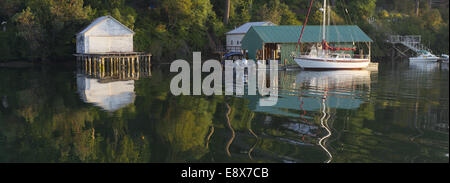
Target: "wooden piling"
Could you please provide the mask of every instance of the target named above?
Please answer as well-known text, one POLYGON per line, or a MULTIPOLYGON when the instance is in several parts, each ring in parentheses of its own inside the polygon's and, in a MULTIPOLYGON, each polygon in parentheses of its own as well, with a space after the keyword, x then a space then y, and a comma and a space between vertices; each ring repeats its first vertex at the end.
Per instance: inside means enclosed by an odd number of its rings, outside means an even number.
POLYGON ((88 63, 89 61, 88 65, 89 63, 89 75, 93 74, 92 73, 92 57, 89 57, 88 61, 89 59, 88 63))
POLYGON ((132 53, 115 53, 93 54, 76 54, 77 58, 76 57, 77 62, 76 64, 78 73, 82 73, 92 77, 96 77, 100 79, 107 79, 107 78, 123 80, 132 79, 138 79, 142 76, 146 77, 151 75, 151 54, 139 53, 134 52, 132 53))
POLYGON ((135 73, 134 70, 134 61, 135 60, 131 61, 131 74, 133 78, 135 73))
POLYGON ((102 78, 106 77, 105 76, 105 59, 107 58, 103 57, 102 60, 102 78))

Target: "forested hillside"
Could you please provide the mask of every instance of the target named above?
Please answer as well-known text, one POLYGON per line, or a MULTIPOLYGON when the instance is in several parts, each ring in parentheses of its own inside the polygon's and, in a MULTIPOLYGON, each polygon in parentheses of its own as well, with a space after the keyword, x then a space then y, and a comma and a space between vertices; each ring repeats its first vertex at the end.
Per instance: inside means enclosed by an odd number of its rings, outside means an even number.
MULTIPOLYGON (((59 60, 70 59, 75 50, 75 34, 97 17, 105 15, 111 15, 135 31, 135 50, 151 52, 155 61, 170 61, 176 58, 189 58, 192 51, 203 51, 205 55, 212 56, 210 51, 224 42, 226 32, 248 21, 269 21, 281 25, 300 25, 304 21, 310 0, 0 0, 0 21, 1 25, 0 38, 0 61, 15 60, 59 60)), ((361 27, 370 37, 376 41, 374 45, 374 56, 386 56, 387 52, 384 42, 389 34, 419 34, 423 36, 423 43, 428 46, 436 53, 448 53, 448 24, 449 20, 448 1, 438 1, 443 3, 430 3, 430 0, 330 0, 333 6, 332 19, 333 24, 355 24, 361 27)), ((320 24, 320 8, 322 1, 316 0, 314 5, 312 18, 308 24, 320 24)))

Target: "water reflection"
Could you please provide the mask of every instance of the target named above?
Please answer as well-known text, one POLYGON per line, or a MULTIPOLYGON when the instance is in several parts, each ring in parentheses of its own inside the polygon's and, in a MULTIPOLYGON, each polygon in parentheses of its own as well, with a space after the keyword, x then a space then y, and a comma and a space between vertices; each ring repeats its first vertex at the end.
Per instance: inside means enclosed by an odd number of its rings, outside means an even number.
POLYGON ((0 69, 0 87, 0 99, 0 162, 288 162, 448 162, 448 77, 448 71, 441 68, 421 71, 421 67, 414 68, 407 63, 396 65, 390 64, 384 65, 377 74, 366 71, 280 72, 277 81, 265 81, 278 85, 280 97, 276 106, 261 108, 258 104, 262 96, 173 96, 170 92, 170 74, 167 68, 154 68, 151 78, 136 79, 103 75, 99 78, 79 72, 74 75, 74 68, 34 69, 0 69))
POLYGON ((351 91, 358 91, 357 87, 363 85, 370 87, 371 79, 371 72, 366 70, 340 70, 336 71, 302 71, 296 75, 296 83, 300 86, 305 86, 312 90, 314 89, 319 91, 322 90, 335 90, 339 91, 343 90, 347 92, 347 93, 351 93, 351 91))
MULTIPOLYGON (((135 80, 137 80, 151 76, 151 71, 148 69, 140 69, 140 67, 134 68, 130 71, 131 66, 125 65, 122 67, 116 65, 117 69, 113 69, 113 67, 105 67, 108 69, 100 69, 95 72, 92 72, 89 67, 84 67, 80 64, 77 69, 76 82, 77 80, 77 90, 81 98, 85 103, 89 103, 99 107, 108 112, 114 112, 130 104, 134 103, 136 95, 135 92, 135 80)), ((145 63, 141 63, 141 65, 145 65, 145 63)))
POLYGON ((371 76, 371 72, 366 70, 354 71, 349 71, 344 70, 340 71, 325 71, 319 72, 307 71, 301 72, 296 75, 295 89, 298 88, 299 92, 300 110, 303 111, 303 115, 299 118, 305 118, 306 111, 320 111, 320 127, 325 130, 325 134, 320 138, 318 143, 321 148, 325 151, 329 158, 324 162, 329 163, 333 160, 333 156, 327 144, 327 142, 332 135, 332 131, 328 123, 334 123, 329 119, 333 120, 331 110, 344 109, 350 110, 359 108, 364 101, 366 92, 370 92, 371 76))
MULTIPOLYGON (((243 96, 250 101, 248 108, 258 114, 262 114, 266 115, 264 123, 268 129, 272 125, 281 124, 283 134, 286 131, 294 132, 293 136, 277 137, 278 141, 287 143, 300 148, 313 147, 319 147, 325 153, 324 156, 329 157, 323 162, 331 162, 333 158, 332 151, 327 143, 332 136, 333 129, 329 124, 333 124, 337 114, 336 110, 354 110, 360 108, 362 104, 366 102, 370 95, 372 80, 372 74, 370 71, 363 70, 359 71, 297 71, 281 72, 279 75, 279 80, 276 81, 279 86, 279 90, 278 103, 273 106, 262 106, 258 103, 263 96, 243 96), (283 121, 279 121, 281 117, 283 121)), ((283 156, 282 162, 301 162, 305 159, 296 159, 295 157, 283 156)), ((272 81, 258 81, 263 83, 274 82, 272 81)), ((264 78, 259 76, 258 79, 264 78)))
POLYGON ((300 117, 300 113, 297 113, 300 105, 301 110, 314 111, 321 109, 321 98, 326 97, 329 108, 353 109, 358 108, 362 102, 362 97, 370 92, 371 72, 363 70, 364 71, 321 71, 323 72, 308 71, 286 72, 280 73, 279 92, 278 103, 274 106, 260 106, 258 101, 261 97, 257 96, 247 96, 252 101, 249 107, 254 111, 293 117, 300 117))
POLYGON ((329 126, 328 125, 328 121, 331 116, 332 115, 328 115, 326 106, 325 101, 326 100, 325 97, 322 101, 322 105, 323 105, 321 112, 323 113, 323 115, 320 120, 322 129, 323 128, 326 129, 327 133, 326 135, 321 138, 320 139, 318 143, 324 150, 328 154, 329 158, 326 162, 326 163, 330 163, 331 162, 333 157, 331 153, 328 149, 326 144, 326 140, 332 135, 332 133, 329 126))
POLYGON ((236 133, 232 126, 231 122, 230 121, 231 108, 229 104, 226 104, 227 108, 227 115, 226 113, 227 123, 228 127, 231 133, 231 137, 227 143, 226 147, 226 151, 228 156, 231 157, 230 147, 233 142, 234 138, 235 140, 236 134, 236 133))
POLYGON ((90 103, 102 108, 104 110, 109 112, 113 112, 130 104, 134 103, 135 97, 134 86, 135 82, 134 80, 124 81, 113 81, 103 82, 99 79, 89 78, 82 74, 77 74, 77 80, 78 92, 82 100, 86 103, 90 103))
POLYGON ((439 70, 440 66, 442 65, 444 66, 449 64, 434 62, 410 62, 409 65, 411 69, 416 71, 419 72, 430 72, 439 70))

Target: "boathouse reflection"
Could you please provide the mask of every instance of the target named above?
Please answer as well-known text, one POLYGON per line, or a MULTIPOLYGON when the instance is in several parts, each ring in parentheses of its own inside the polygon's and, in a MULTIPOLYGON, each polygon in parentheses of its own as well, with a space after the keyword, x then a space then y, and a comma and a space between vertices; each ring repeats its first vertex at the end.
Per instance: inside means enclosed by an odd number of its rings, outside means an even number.
POLYGON ((77 90, 81 98, 85 103, 89 103, 99 107, 108 112, 114 112, 130 104, 134 103, 136 95, 135 92, 135 81, 144 78, 151 76, 150 63, 149 61, 144 60, 139 63, 136 59, 116 58, 102 58, 110 62, 101 61, 92 62, 95 58, 91 59, 80 59, 78 62, 77 77, 76 75, 77 83, 77 90))
POLYGON ((78 92, 82 100, 86 103, 90 103, 102 108, 104 110, 109 112, 113 112, 134 102, 135 98, 134 85, 134 80, 124 81, 120 81, 102 82, 102 80, 93 78, 89 78, 82 74, 77 74, 77 80, 78 92))

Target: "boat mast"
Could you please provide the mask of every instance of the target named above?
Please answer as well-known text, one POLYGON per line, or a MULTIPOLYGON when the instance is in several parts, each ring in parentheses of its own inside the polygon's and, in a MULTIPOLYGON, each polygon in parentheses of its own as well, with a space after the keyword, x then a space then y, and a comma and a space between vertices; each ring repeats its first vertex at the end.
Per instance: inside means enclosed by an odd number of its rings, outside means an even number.
MULTIPOLYGON (((331 5, 327 5, 327 9, 328 13, 327 11, 328 18, 327 16, 328 19, 327 22, 328 27, 329 28, 331 19, 331 5)), ((329 29, 328 29, 327 30, 327 34, 328 32, 329 29)))
POLYGON ((326 37, 330 36, 329 35, 330 24, 331 14, 331 8, 329 4, 327 6, 327 17, 328 15, 327 20, 327 24, 326 33, 326 37))
POLYGON ((326 0, 324 0, 323 9, 323 39, 325 42, 326 38, 326 32, 325 34, 326 26, 325 28, 326 24, 326 10, 327 6, 326 8, 327 4, 326 6, 326 0))

